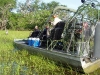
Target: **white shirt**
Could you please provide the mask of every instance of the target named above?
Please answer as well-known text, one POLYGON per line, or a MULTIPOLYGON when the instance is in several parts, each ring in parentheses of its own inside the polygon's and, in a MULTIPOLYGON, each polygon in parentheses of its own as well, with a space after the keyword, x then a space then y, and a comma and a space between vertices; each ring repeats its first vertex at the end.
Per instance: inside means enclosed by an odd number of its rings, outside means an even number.
POLYGON ((57 17, 55 17, 53 22, 51 23, 55 26, 58 22, 63 21, 57 17))

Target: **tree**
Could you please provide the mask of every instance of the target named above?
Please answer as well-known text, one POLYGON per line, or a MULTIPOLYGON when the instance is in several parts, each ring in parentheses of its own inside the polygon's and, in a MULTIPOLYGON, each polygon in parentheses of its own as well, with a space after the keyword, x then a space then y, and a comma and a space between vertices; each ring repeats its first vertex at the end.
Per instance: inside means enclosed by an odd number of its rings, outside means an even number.
POLYGON ((16 0, 0 0, 0 7, 2 7, 6 6, 10 4, 13 6, 11 7, 15 7, 16 5, 16 0))
POLYGON ((11 11, 15 6, 16 1, 14 0, 0 0, 0 29, 6 29, 6 27, 8 20, 8 15, 10 11, 11 13, 11 11))
POLYGON ((47 8, 47 4, 44 2, 42 2, 40 6, 41 11, 42 10, 46 10, 47 8))
POLYGON ((59 2, 51 1, 53 2, 47 3, 47 9, 49 10, 53 10, 56 6, 60 5, 59 2))

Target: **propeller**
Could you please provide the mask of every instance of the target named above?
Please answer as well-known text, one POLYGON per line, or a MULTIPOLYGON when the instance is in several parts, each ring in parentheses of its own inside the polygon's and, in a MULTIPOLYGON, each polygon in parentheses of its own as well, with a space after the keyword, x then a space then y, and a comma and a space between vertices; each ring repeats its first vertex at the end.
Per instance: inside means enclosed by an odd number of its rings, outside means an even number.
POLYGON ((86 2, 84 1, 86 0, 81 0, 82 3, 86 2))
POLYGON ((92 3, 91 6, 95 8, 95 3, 92 3))

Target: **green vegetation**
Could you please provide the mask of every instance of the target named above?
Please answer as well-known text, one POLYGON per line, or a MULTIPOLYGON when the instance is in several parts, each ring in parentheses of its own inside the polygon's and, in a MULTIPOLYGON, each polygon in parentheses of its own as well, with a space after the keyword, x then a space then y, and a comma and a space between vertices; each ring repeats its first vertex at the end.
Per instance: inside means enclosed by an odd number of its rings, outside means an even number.
MULTIPOLYGON (((15 48, 14 48, 13 44, 13 40, 16 38, 26 38, 29 34, 31 32, 27 31, 8 31, 8 35, 4 33, 6 32, 4 31, 0 31, 0 35, 1 33, 0 38, 0 75, 80 75, 80 73, 74 71, 69 67, 70 68, 65 68, 61 66, 61 63, 58 67, 55 62, 47 59, 42 56, 43 55, 38 55, 30 54, 26 51, 28 50, 21 50, 21 51, 15 48)), ((99 70, 93 73, 87 75, 98 75, 100 73, 99 70)))

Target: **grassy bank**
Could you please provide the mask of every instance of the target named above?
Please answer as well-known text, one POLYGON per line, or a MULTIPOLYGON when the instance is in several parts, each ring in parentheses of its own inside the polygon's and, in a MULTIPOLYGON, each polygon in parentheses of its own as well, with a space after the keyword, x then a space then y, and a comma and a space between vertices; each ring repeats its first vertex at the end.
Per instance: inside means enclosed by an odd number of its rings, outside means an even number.
MULTIPOLYGON (((44 57, 40 55, 36 56, 38 55, 33 55, 29 54, 26 50, 22 50, 22 51, 15 49, 13 45, 13 41, 16 37, 17 39, 20 38, 18 39, 23 38, 27 38, 30 32, 28 31, 8 31, 8 35, 5 34, 5 31, 0 31, 0 75, 81 75, 81 74, 74 71, 73 72, 71 68, 64 68, 61 66, 57 66, 55 63, 55 62, 49 60, 44 58, 44 57)), ((100 72, 99 72, 100 70, 98 70, 90 74, 84 74, 87 75, 98 75, 100 72)))

